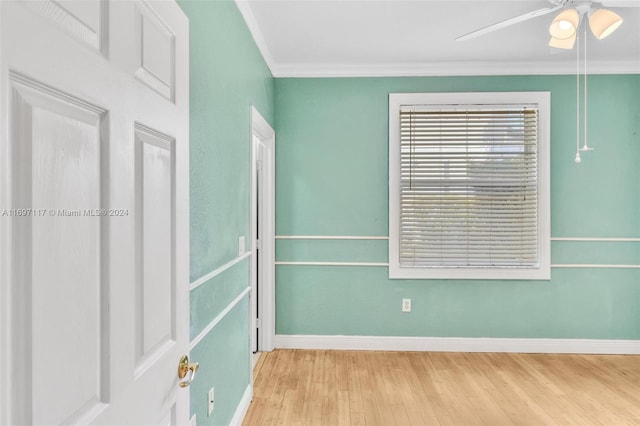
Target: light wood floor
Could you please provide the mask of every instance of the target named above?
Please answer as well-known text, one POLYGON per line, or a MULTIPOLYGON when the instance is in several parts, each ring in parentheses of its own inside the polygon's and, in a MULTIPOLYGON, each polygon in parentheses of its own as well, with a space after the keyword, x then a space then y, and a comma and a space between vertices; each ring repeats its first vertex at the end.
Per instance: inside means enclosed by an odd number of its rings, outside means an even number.
POLYGON ((263 353, 254 371, 254 399, 245 418, 244 425, 465 425, 529 424, 534 425, 581 425, 598 424, 611 425, 640 424, 640 356, 602 356, 580 355, 448 353, 341 351, 277 350, 270 353, 263 353))

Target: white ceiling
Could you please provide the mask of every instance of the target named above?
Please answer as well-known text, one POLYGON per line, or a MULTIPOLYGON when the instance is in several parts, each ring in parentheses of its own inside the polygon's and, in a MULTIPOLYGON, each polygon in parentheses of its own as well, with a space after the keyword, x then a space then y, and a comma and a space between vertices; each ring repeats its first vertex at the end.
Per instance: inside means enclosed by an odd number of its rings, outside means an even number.
MULTIPOLYGON (((562 51, 548 47, 548 26, 557 12, 543 16, 464 42, 455 41, 456 37, 493 23, 552 5, 545 0, 242 0, 235 0, 274 76, 364 76, 399 75, 480 75, 576 73, 576 50, 562 51)), ((605 5, 623 17, 625 23, 605 40, 597 40, 589 33, 587 47, 589 73, 640 73, 640 0, 602 0, 605 5)))

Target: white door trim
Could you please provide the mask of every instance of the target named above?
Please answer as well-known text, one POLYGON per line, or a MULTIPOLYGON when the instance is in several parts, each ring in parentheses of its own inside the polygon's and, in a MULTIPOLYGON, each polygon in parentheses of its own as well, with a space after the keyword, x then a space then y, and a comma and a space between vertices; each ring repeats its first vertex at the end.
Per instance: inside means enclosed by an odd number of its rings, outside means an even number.
POLYGON ((270 351, 274 350, 275 330, 275 131, 253 105, 251 111, 251 136, 250 147, 251 159, 250 163, 251 177, 251 198, 250 247, 252 255, 251 264, 251 282, 253 287, 257 274, 256 240, 252 237, 256 234, 256 225, 257 215, 255 194, 256 190, 256 173, 253 135, 257 136, 265 147, 263 166, 263 181, 264 193, 262 218, 262 250, 260 250, 260 259, 263 266, 260 282, 260 290, 258 310, 258 315, 261 321, 258 345, 258 351, 270 351))

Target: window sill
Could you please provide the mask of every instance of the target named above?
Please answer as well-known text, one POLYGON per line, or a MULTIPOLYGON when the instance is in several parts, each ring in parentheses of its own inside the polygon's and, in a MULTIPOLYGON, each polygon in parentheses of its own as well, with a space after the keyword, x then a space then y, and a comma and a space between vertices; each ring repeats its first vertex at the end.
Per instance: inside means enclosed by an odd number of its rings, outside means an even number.
POLYGON ((440 268, 414 267, 416 268, 394 266, 389 265, 389 279, 446 279, 469 280, 551 280, 551 269, 549 265, 543 266, 535 268, 440 268))

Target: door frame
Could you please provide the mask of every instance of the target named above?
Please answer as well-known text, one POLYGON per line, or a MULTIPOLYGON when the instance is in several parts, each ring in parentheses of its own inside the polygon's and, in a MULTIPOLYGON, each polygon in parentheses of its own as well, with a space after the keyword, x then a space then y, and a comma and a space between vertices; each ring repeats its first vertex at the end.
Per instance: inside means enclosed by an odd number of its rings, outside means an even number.
MULTIPOLYGON (((259 285, 259 295, 257 315, 261 322, 257 345, 257 350, 270 352, 274 349, 275 331, 275 131, 253 105, 251 111, 250 154, 250 225, 250 248, 251 252, 250 283, 252 289, 259 285), (255 150, 254 136, 258 137, 265 147, 262 168, 264 195, 262 202, 262 248, 258 254, 255 237, 256 233, 257 209, 256 190, 257 168, 255 150), (262 275, 258 277, 258 256, 259 254, 262 267, 262 275)), ((253 321, 255 317, 254 304, 252 299, 250 313, 250 333, 254 333, 253 321)), ((252 292, 250 297, 254 297, 252 292)))

